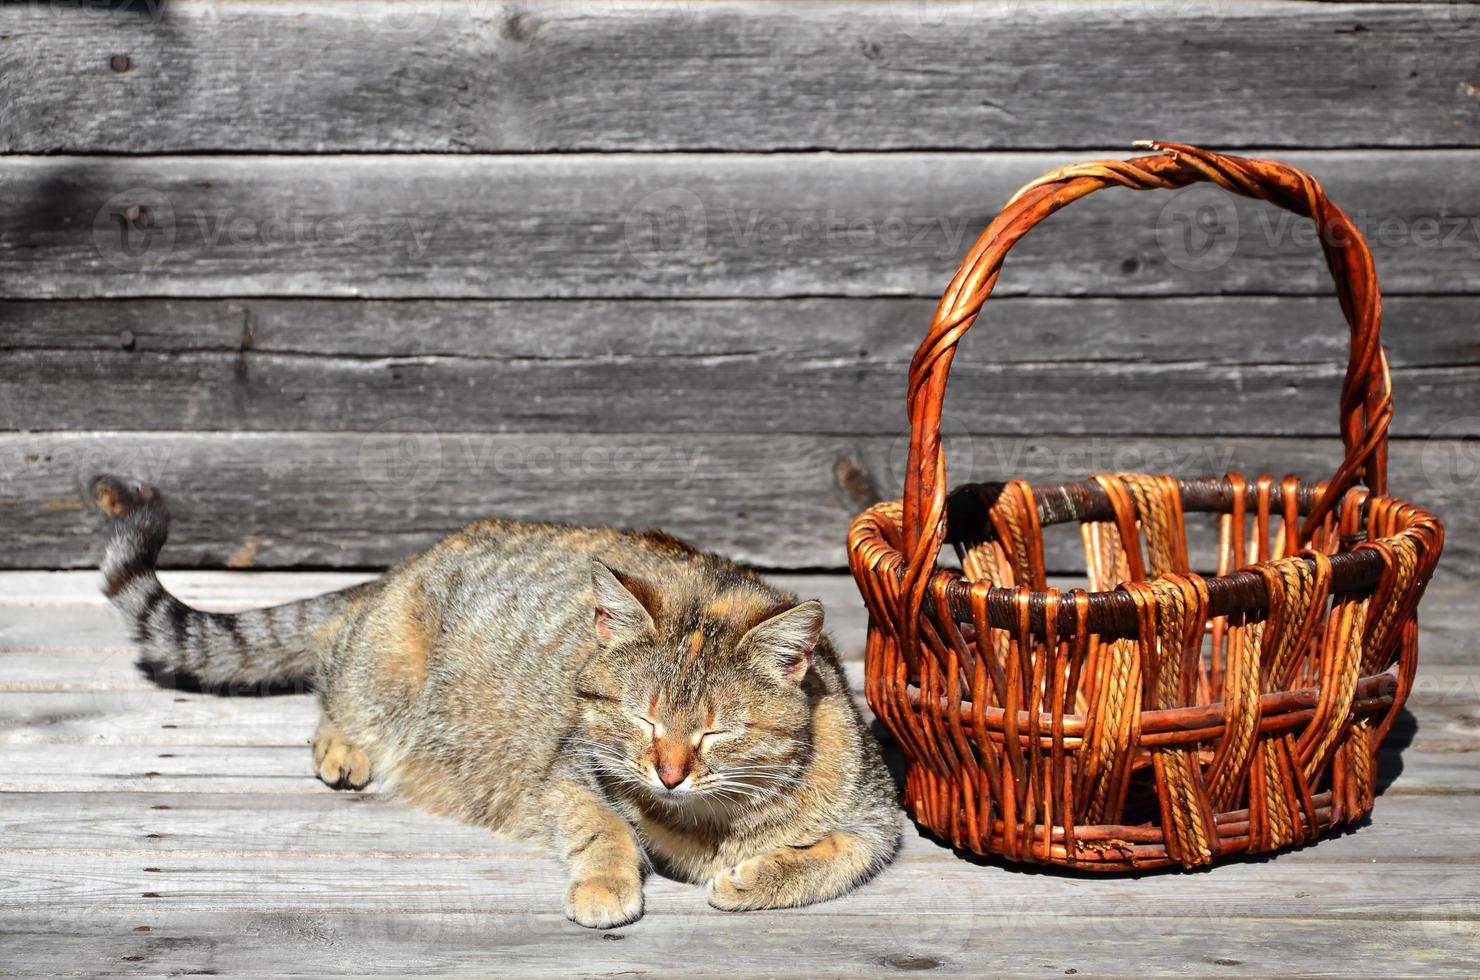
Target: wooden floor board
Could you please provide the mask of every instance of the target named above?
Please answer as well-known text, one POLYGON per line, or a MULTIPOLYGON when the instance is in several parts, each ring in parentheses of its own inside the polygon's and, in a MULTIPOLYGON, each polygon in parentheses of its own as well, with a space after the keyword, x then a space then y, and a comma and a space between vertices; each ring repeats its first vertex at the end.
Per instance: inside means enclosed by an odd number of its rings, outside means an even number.
MULTIPOLYGON (((1370 822, 1348 833, 1270 858, 1222 865, 1204 872, 1090 878, 968 860, 913 830, 897 862, 879 879, 844 899, 799 911, 730 915, 707 908, 701 888, 659 878, 648 883, 646 918, 632 927, 595 934, 566 923, 557 910, 564 877, 556 862, 525 844, 426 814, 374 791, 338 794, 313 779, 307 743, 317 709, 311 694, 220 697, 153 682, 137 668, 120 626, 96 592, 95 573, 0 573, 0 973, 29 976, 117 973, 354 974, 646 975, 883 976, 922 970, 938 975, 1472 976, 1480 917, 1480 671, 1466 657, 1478 613, 1463 583, 1442 583, 1428 599, 1419 685, 1380 762, 1382 793, 1370 822)), ((349 584, 364 574, 175 572, 164 578, 188 600, 224 610, 282 601, 349 584)), ((845 651, 861 644, 863 622, 842 575, 791 576, 787 587, 825 596, 845 651)), ((856 685, 862 663, 847 664, 856 685)))

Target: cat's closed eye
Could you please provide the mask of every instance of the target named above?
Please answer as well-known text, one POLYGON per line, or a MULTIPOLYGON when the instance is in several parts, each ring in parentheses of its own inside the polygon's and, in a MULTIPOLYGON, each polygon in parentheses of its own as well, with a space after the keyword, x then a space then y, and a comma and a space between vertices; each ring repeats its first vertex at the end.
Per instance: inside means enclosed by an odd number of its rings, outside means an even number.
POLYGON ((712 740, 726 736, 732 736, 740 733, 734 729, 716 729, 696 733, 694 737, 694 743, 698 748, 702 749, 709 745, 712 740))

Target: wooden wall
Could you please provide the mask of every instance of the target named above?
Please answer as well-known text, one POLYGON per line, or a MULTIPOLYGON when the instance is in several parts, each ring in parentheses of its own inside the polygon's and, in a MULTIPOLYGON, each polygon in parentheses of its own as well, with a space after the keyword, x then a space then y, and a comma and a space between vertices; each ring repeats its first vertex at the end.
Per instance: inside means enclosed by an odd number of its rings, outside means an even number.
MULTIPOLYGON (((1129 155, 1131 139, 1157 137, 1276 156, 1310 169, 1369 236, 1387 297, 1385 330, 1396 393, 1392 488, 1448 520, 1447 575, 1480 571, 1480 25, 1480 9, 1449 5, 1083 0, 950 3, 876 2, 177 2, 5 4, 0 26, 0 566, 82 567, 94 560, 78 482, 104 468, 156 481, 174 498, 178 524, 166 560, 185 566, 379 566, 482 513, 659 525, 768 568, 837 570, 850 516, 902 482, 905 367, 958 257, 1018 184, 1079 158, 1129 155)), ((946 419, 951 478, 1070 477, 1108 469, 1325 475, 1333 468, 1343 329, 1312 235, 1291 218, 1199 188, 1176 194, 1103 193, 1054 218, 1015 250, 993 301, 956 361, 946 419)))

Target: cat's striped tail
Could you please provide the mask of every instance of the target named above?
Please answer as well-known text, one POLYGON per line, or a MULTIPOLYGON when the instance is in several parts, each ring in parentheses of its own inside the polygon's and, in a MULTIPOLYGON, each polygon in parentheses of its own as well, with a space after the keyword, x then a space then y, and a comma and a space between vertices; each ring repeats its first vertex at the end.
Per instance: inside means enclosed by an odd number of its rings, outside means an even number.
POLYGON ((168 514, 159 492, 144 484, 132 487, 112 476, 97 476, 89 487, 91 499, 106 521, 108 535, 102 566, 105 594, 127 619, 146 660, 174 672, 188 674, 207 686, 226 686, 301 682, 309 678, 318 653, 314 631, 376 585, 372 582, 297 602, 233 614, 206 612, 191 608, 164 589, 155 574, 155 563, 168 534, 168 514))

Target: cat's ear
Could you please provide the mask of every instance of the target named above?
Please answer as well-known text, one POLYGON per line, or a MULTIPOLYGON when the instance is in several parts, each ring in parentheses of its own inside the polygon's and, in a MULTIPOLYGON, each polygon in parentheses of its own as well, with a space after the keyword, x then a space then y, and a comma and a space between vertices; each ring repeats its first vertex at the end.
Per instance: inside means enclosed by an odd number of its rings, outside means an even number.
POLYGON ((594 596, 594 623, 599 642, 608 644, 619 638, 644 631, 652 632, 655 627, 650 613, 634 592, 635 582, 626 582, 601 561, 592 560, 591 571, 594 596))
POLYGON ((820 638, 823 624, 823 607, 818 600, 809 600, 773 616, 749 630, 739 643, 739 649, 764 669, 777 670, 785 680, 798 684, 810 668, 815 648, 820 638))

